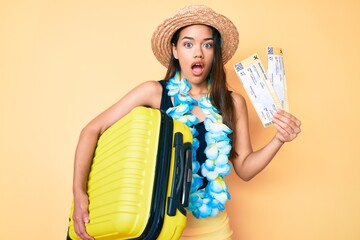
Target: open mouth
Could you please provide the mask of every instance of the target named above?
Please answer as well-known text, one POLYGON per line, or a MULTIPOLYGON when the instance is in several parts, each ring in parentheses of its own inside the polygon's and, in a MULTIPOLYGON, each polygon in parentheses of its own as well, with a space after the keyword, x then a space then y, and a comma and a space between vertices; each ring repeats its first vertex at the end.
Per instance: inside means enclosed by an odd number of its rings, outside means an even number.
POLYGON ((193 63, 191 67, 192 71, 194 75, 198 75, 202 74, 202 73, 204 70, 204 68, 202 64, 200 63, 193 63))

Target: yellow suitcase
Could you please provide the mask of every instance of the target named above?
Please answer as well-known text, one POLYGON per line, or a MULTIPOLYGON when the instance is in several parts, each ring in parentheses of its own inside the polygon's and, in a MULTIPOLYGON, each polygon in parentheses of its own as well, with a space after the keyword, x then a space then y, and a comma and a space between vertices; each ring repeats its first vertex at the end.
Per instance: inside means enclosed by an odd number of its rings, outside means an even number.
MULTIPOLYGON (((88 180, 89 210, 90 221, 86 226, 87 232, 98 240, 133 239, 179 239, 186 224, 186 212, 184 208, 188 203, 188 196, 191 182, 192 150, 192 136, 187 126, 182 123, 172 119, 160 110, 143 107, 137 107, 108 129, 100 137, 95 152, 88 180)), ((79 238, 74 231, 72 218, 73 204, 71 205, 68 238, 75 240, 79 238)))

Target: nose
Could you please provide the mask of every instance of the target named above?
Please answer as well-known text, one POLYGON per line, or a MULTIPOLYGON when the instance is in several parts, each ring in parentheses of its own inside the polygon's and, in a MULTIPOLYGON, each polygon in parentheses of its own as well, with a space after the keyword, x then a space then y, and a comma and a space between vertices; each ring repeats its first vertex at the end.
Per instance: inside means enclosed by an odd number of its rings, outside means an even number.
POLYGON ((203 52, 201 46, 198 46, 194 48, 194 58, 203 58, 203 52))

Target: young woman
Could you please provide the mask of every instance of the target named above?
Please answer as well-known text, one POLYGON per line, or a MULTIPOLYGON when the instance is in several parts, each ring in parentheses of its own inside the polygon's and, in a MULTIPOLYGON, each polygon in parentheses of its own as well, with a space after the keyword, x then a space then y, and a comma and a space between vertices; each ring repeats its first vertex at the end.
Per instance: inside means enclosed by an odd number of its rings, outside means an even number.
POLYGON ((74 200, 74 211, 73 215, 75 232, 83 239, 94 239, 86 233, 85 223, 89 221, 88 212, 87 179, 97 140, 102 133, 136 106, 144 106, 162 109, 175 119, 182 121, 189 126, 194 137, 193 149, 196 153, 193 163, 193 179, 189 201, 187 226, 181 239, 231 239, 231 231, 225 209, 225 203, 230 197, 224 177, 230 173, 230 161, 236 173, 240 178, 246 181, 250 180, 266 167, 284 143, 291 141, 300 133, 300 121, 290 113, 280 110, 273 116, 273 122, 277 132, 271 141, 259 150, 253 151, 250 140, 248 125, 248 116, 246 102, 242 96, 227 89, 224 65, 235 53, 238 43, 238 33, 236 28, 230 20, 205 6, 189 6, 180 10, 172 17, 164 21, 154 32, 152 40, 152 49, 159 62, 168 68, 165 78, 161 81, 151 81, 145 82, 136 87, 116 103, 87 124, 81 132, 75 156, 73 188, 74 200))

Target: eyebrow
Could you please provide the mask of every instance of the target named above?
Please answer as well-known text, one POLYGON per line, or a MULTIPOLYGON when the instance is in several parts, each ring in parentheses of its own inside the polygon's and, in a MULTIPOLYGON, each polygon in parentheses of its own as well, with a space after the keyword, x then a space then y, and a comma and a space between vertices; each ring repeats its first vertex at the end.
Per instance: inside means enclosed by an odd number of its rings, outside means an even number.
MULTIPOLYGON (((192 37, 185 36, 180 40, 189 39, 190 40, 194 40, 194 38, 192 37)), ((209 40, 213 40, 213 37, 208 37, 210 38, 205 38, 202 40, 208 41, 209 40)))

